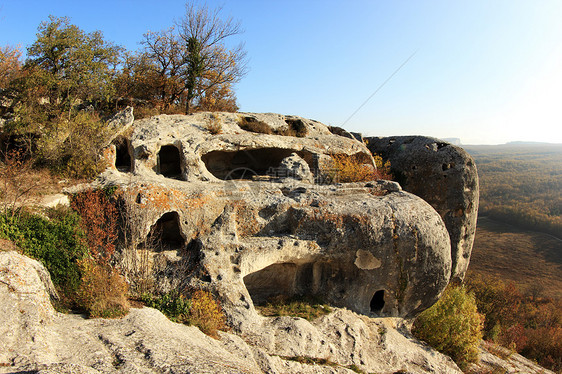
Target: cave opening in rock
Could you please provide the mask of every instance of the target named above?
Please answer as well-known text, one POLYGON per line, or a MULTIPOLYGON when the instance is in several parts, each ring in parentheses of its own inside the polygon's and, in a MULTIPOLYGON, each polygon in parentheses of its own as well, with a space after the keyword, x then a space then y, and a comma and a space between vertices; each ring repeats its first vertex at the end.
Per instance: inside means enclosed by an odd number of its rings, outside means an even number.
POLYGON ((120 171, 124 172, 128 172, 132 170, 132 161, 130 153, 128 141, 124 138, 118 138, 114 143, 116 150, 115 167, 120 171))
POLYGON ((244 276, 243 281, 254 305, 264 305, 270 302, 274 304, 292 300, 314 300, 331 305, 347 307, 355 311, 366 314, 373 312, 373 307, 378 312, 382 312, 384 304, 384 291, 377 292, 369 308, 369 302, 372 295, 365 292, 364 286, 356 283, 363 273, 353 263, 331 260, 327 261, 312 258, 306 259, 301 258, 294 261, 280 262, 272 264, 244 276))
POLYGON ((376 313, 380 313, 382 310, 385 304, 384 297, 385 291, 383 290, 379 290, 377 291, 376 291, 372 298, 370 302, 370 306, 371 312, 376 313))
POLYGON ((156 250, 177 250, 183 248, 185 245, 185 238, 181 231, 179 215, 177 212, 167 212, 158 219, 154 225, 152 225, 147 239, 147 244, 152 248, 156 250))
POLYGON ((180 179, 182 174, 181 163, 181 159, 180 150, 176 146, 172 145, 166 145, 161 147, 160 151, 158 153, 158 172, 164 176, 170 178, 176 179, 180 179))
POLYGON ((296 152, 296 150, 276 148, 260 148, 256 149, 235 151, 213 151, 203 155, 202 159, 209 171, 216 177, 223 180, 240 179, 252 179, 253 175, 263 176, 267 175, 277 168, 283 159, 290 156, 292 153, 296 153, 308 162, 313 158, 305 152, 296 152))
POLYGON ((246 275, 243 279, 244 282, 253 302, 258 305, 267 303, 265 302, 279 296, 283 296, 290 297, 295 295, 295 281, 297 270, 297 265, 293 263, 280 263, 273 264, 259 271, 246 275))

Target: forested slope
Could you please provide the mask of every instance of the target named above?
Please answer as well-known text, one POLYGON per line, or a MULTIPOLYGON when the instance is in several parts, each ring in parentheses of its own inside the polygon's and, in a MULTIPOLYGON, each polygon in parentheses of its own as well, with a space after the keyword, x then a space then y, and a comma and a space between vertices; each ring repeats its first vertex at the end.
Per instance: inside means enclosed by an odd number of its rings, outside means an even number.
POLYGON ((480 180, 480 214, 504 222, 514 224, 521 228, 529 229, 549 233, 560 238, 562 234, 562 144, 508 144, 497 146, 465 146, 464 148, 474 157, 477 164, 480 180))

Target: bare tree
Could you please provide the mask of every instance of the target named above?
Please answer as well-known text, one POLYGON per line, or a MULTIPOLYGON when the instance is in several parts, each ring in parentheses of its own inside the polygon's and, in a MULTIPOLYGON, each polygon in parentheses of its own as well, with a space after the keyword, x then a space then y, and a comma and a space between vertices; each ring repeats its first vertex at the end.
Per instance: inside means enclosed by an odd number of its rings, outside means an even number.
POLYGON ((247 61, 244 45, 240 44, 229 50, 224 43, 227 38, 243 33, 239 20, 235 21, 230 17, 222 20, 221 15, 222 7, 211 11, 205 5, 199 8, 193 3, 187 3, 185 15, 178 24, 179 30, 179 35, 187 47, 187 68, 185 72, 185 78, 187 94, 186 101, 186 113, 190 112, 193 99, 200 97, 208 90, 227 83, 232 84, 237 82, 247 73, 247 61))
POLYGON ((239 22, 230 18, 221 18, 222 8, 211 10, 205 6, 199 7, 189 1, 186 5, 185 15, 172 28, 158 32, 149 32, 144 35, 145 54, 152 62, 152 71, 157 78, 153 83, 153 94, 159 97, 165 107, 182 102, 185 106, 185 111, 188 115, 203 97, 215 95, 220 92, 229 92, 231 85, 239 81, 247 73, 247 59, 243 44, 230 48, 224 43, 227 38, 243 33, 239 22))
POLYGON ((186 68, 187 52, 186 48, 177 34, 173 26, 168 29, 157 32, 147 32, 144 36, 142 43, 145 47, 145 56, 152 62, 151 67, 153 74, 151 78, 152 82, 153 94, 167 107, 179 100, 185 89, 185 82, 183 82, 186 68))

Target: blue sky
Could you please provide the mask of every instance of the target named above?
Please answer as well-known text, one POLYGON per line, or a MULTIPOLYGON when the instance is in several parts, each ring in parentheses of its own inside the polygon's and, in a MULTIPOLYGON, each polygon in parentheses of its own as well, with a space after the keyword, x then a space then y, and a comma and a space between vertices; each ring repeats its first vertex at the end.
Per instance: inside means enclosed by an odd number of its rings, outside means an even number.
MULTIPOLYGON (((415 51, 414 56, 373 98, 344 125, 346 129, 376 136, 421 134, 438 137, 459 137, 464 144, 494 144, 520 140, 562 143, 562 0, 489 0, 405 1, 257 0, 211 1, 206 3, 211 7, 223 5, 223 14, 240 20, 246 32, 231 42, 244 42, 249 56, 249 73, 236 87, 240 110, 301 115, 331 125, 341 126, 362 103, 415 51)), ((143 33, 167 28, 184 13, 184 1, 165 0, 57 1, 0 0, 0 45, 20 45, 25 48, 34 42, 38 24, 50 15, 70 17, 72 22, 86 31, 101 30, 107 39, 130 50, 137 50, 143 33)))

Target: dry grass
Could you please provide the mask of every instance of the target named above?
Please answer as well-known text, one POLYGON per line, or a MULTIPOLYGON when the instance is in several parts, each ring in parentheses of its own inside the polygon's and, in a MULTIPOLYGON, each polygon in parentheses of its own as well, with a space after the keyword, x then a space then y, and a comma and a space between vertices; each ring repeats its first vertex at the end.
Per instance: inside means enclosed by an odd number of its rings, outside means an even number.
POLYGON ((390 180, 392 177, 389 171, 391 166, 388 162, 383 164, 381 159, 375 159, 381 162, 381 167, 376 168, 371 163, 372 161, 361 154, 352 155, 340 154, 331 154, 331 162, 321 166, 323 179, 330 183, 342 183, 363 182, 384 179, 390 180))
POLYGON ((261 306, 256 306, 256 308, 263 316, 291 316, 303 318, 309 321, 311 321, 319 317, 330 313, 331 309, 329 306, 325 305, 318 300, 302 297, 289 299, 285 297, 278 297, 271 300, 266 304, 261 306))
POLYGON ((561 299, 562 295, 562 241, 543 233, 522 230, 510 225, 480 217, 479 218, 469 269, 470 273, 499 277, 505 281, 514 283, 522 289, 531 292, 536 292, 537 288, 542 289, 543 295, 561 299))
POLYGON ((312 365, 327 366, 335 368, 345 368, 357 373, 362 374, 366 373, 360 369, 357 365, 353 364, 347 366, 343 366, 333 361, 328 358, 319 358, 307 356, 278 356, 284 360, 293 361, 307 365, 312 365))
POLYGON ((129 310, 129 305, 127 297, 128 285, 124 278, 112 267, 102 265, 92 260, 85 260, 81 262, 82 275, 81 284, 78 291, 78 297, 79 305, 85 309, 91 318, 114 318, 121 317, 127 314, 129 310))
POLYGON ((256 133, 267 134, 272 134, 274 133, 271 127, 266 123, 262 121, 257 120, 252 117, 243 116, 239 116, 239 119, 238 123, 240 128, 244 130, 256 133))
POLYGON ((299 119, 286 119, 287 128, 276 129, 272 129, 271 126, 264 122, 248 116, 238 116, 238 124, 241 129, 251 132, 265 134, 271 134, 283 136, 304 137, 308 134, 308 130, 304 122, 299 119))
POLYGON ((0 239, 0 251, 15 251, 19 253, 21 253, 22 252, 20 248, 15 245, 11 240, 4 239, 0 239))
POLYGON ((216 135, 221 134, 223 131, 222 125, 219 117, 212 116, 209 121, 209 124, 207 125, 207 129, 211 134, 216 135))

